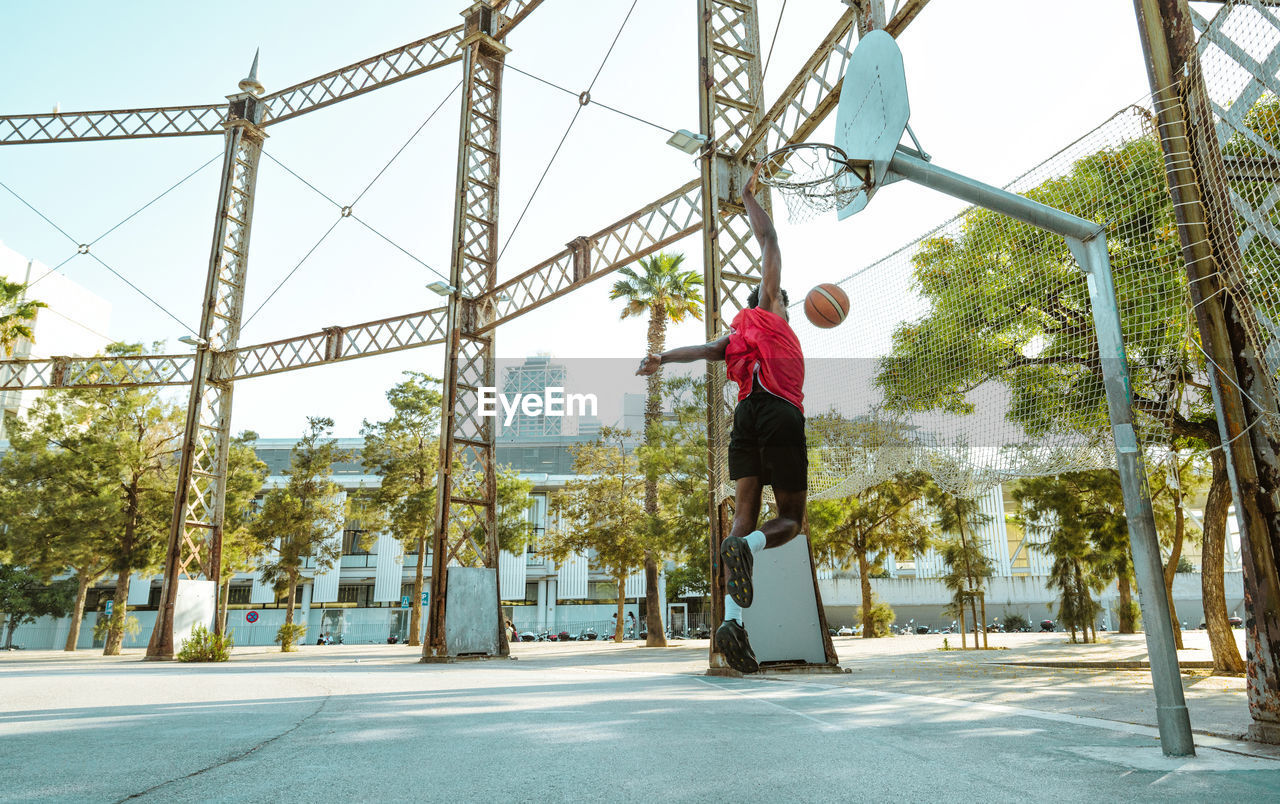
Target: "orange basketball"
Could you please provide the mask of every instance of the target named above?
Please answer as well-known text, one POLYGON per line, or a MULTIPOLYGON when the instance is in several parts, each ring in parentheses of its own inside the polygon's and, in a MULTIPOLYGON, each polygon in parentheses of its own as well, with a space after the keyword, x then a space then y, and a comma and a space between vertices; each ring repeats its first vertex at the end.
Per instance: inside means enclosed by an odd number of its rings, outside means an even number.
POLYGON ((804 308, 806 316, 811 323, 820 328, 832 328, 843 322, 849 311, 849 301, 847 295, 836 284, 824 283, 812 289, 806 297, 804 308))

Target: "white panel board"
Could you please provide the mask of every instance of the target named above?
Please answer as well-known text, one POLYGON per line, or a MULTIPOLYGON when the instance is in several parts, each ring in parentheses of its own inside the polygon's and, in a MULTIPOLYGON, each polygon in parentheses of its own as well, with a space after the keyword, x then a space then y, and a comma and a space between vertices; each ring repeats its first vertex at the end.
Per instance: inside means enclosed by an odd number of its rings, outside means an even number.
MULTIPOLYGON (((334 561, 333 567, 327 570, 317 569, 314 579, 312 598, 313 603, 337 602, 340 573, 340 559, 334 561)), ((342 540, 342 531, 330 536, 329 544, 336 544, 340 551, 342 540)))
POLYGON ((573 599, 586 598, 588 593, 588 577, 589 563, 587 557, 576 553, 571 555, 559 566, 557 578, 558 582, 557 599, 573 599))
POLYGON ((268 604, 274 602, 275 598, 275 593, 272 586, 263 582, 261 571, 255 571, 252 576, 252 582, 250 596, 250 605, 268 604))
POLYGON ((145 606, 149 601, 151 585, 150 581, 150 577, 144 577, 134 573, 130 578, 130 585, 127 600, 127 605, 132 606, 145 606))
POLYGON ((645 571, 642 569, 629 575, 626 580, 624 590, 624 596, 627 598, 636 598, 645 596, 645 571))
POLYGON ((374 602, 397 602, 401 600, 401 592, 403 584, 403 566, 404 556, 402 543, 390 534, 382 533, 378 537, 375 549, 377 557, 375 579, 374 602))
POLYGON ((447 651, 450 656, 473 655, 498 655, 498 612, 497 579, 495 570, 486 568, 450 567, 448 571, 445 634, 447 651))
POLYGON ((175 599, 173 630, 173 642, 175 654, 180 651, 191 634, 192 629, 199 625, 212 629, 215 607, 216 585, 213 581, 186 579, 179 579, 175 599))
POLYGON ((525 553, 514 554, 504 550, 499 553, 499 575, 501 590, 501 599, 506 600, 524 600, 526 593, 526 574, 527 562, 525 553))
POLYGON ((997 576, 1006 577, 1010 575, 1010 557, 1002 487, 996 486, 980 499, 980 511, 990 517, 989 521, 978 528, 981 551, 993 561, 993 571, 997 576))
POLYGON ((753 573, 754 597, 752 606, 744 610, 744 624, 748 632, 752 647, 759 662, 782 661, 801 661, 813 664, 826 664, 826 658, 810 561, 807 536, 800 535, 781 547, 765 550, 755 556, 753 573))

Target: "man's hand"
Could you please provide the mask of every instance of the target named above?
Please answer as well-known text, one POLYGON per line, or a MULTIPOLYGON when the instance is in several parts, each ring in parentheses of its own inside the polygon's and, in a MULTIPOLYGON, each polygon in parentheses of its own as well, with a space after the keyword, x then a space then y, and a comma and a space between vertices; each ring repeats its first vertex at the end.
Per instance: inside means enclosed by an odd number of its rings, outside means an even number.
POLYGON ((750 195, 754 198, 755 192, 758 186, 758 179, 759 173, 763 166, 764 162, 762 161, 756 164, 755 169, 743 188, 743 195, 750 195))
POLYGON ((649 376, 655 374, 659 369, 661 365, 661 357, 656 354, 650 354, 642 359, 636 373, 637 376, 649 376))

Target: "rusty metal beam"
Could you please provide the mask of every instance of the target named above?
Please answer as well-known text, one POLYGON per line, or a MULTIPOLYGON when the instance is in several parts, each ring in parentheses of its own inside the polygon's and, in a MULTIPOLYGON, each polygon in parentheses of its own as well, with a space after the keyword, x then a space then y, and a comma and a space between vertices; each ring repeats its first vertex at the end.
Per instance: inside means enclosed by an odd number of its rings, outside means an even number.
POLYGON ((459 48, 463 27, 459 25, 267 95, 262 98, 269 108, 263 125, 269 126, 459 61, 463 58, 459 48))
POLYGON ((242 348, 235 352, 226 368, 236 380, 246 379, 425 346, 445 343, 447 307, 440 307, 344 327, 336 326, 313 333, 242 348))
MULTIPOLYGON (((456 26, 264 96, 262 100, 266 108, 262 126, 269 126, 461 60, 462 26, 456 26)), ((222 134, 227 108, 225 102, 207 105, 0 116, 0 145, 222 134)), ((539 6, 544 0, 505 0, 494 5, 504 15, 498 37, 505 36, 539 6)))
POLYGON ((161 107, 135 109, 0 116, 0 145, 33 144, 66 141, 89 141, 114 139, 222 134, 227 107, 225 103, 197 106, 161 107))
POLYGON ((129 386, 179 386, 189 384, 193 375, 194 357, 189 354, 180 354, 116 357, 61 357, 26 359, 13 359, 0 361, 0 390, 30 390, 64 388, 93 388, 129 386))
POLYGON ((487 331, 565 295, 591 282, 700 230, 702 223, 700 204, 700 182, 694 180, 593 234, 577 238, 563 251, 498 286, 478 302, 481 307, 492 304, 493 317, 481 325, 481 331, 487 331))

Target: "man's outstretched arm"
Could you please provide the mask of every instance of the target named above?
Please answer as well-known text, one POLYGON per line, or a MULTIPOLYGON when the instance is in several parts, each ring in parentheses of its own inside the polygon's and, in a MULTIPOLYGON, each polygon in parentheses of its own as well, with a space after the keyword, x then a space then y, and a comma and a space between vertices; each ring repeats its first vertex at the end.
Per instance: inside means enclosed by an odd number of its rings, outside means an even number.
POLYGON ((744 188, 742 198, 752 230, 762 250, 763 272, 759 298, 759 307, 781 315, 785 312, 781 296, 781 259, 775 227, 768 214, 760 205, 754 195, 758 182, 758 173, 764 163, 760 163, 744 188))
POLYGON ((686 363, 700 360, 717 361, 724 360, 726 348, 730 337, 726 335, 716 340, 705 344, 674 348, 657 355, 651 354, 643 358, 636 374, 646 376, 654 374, 663 363, 686 363))

